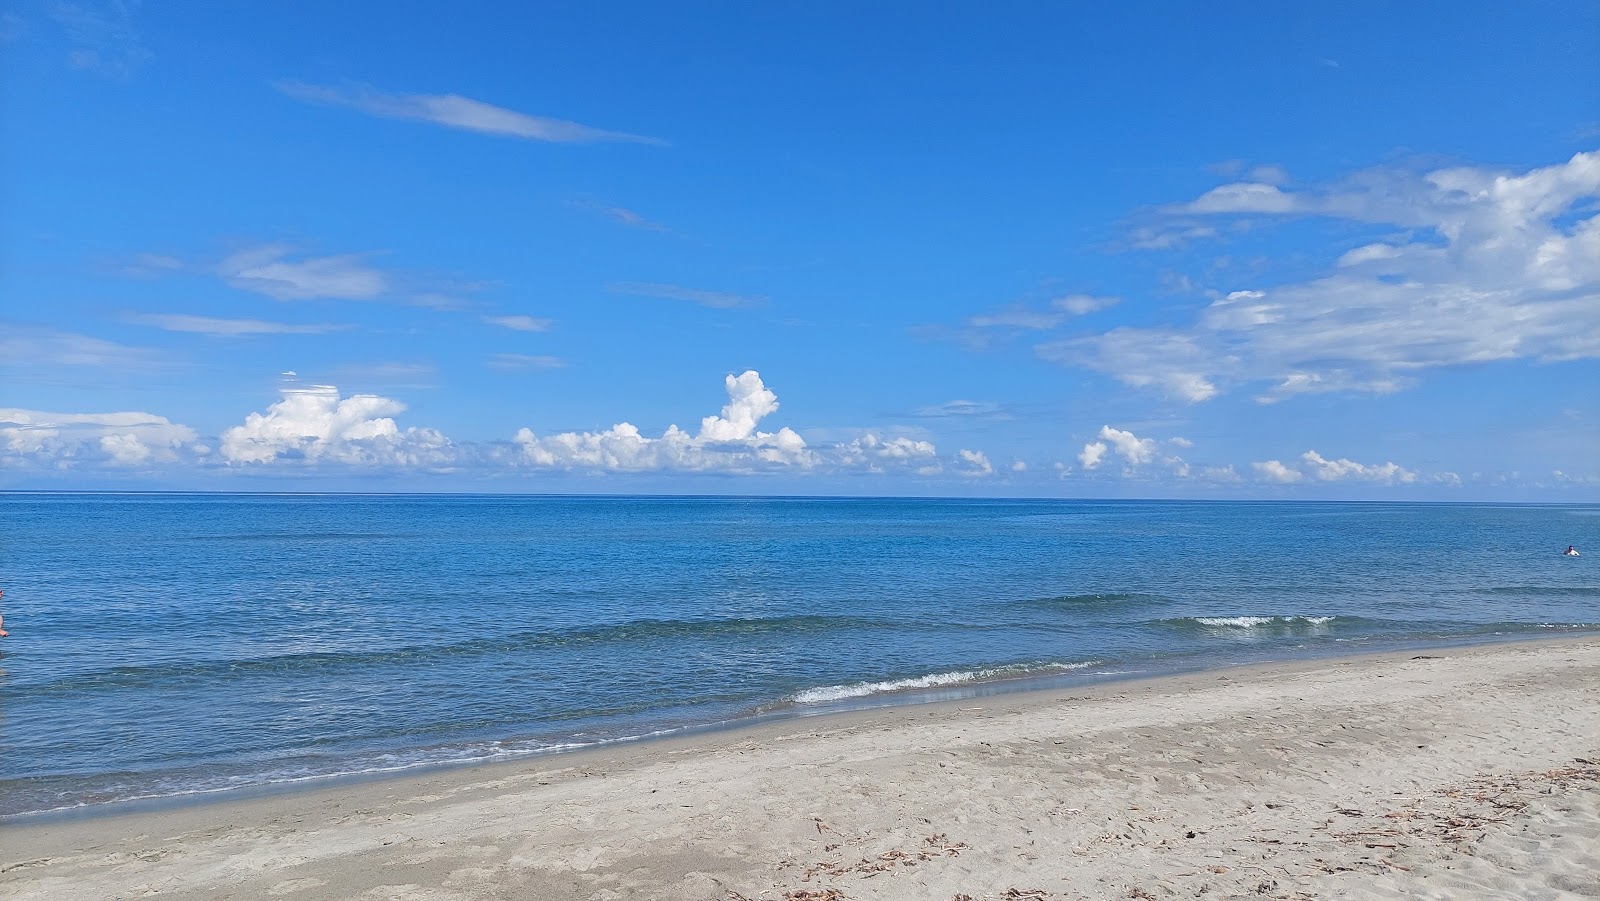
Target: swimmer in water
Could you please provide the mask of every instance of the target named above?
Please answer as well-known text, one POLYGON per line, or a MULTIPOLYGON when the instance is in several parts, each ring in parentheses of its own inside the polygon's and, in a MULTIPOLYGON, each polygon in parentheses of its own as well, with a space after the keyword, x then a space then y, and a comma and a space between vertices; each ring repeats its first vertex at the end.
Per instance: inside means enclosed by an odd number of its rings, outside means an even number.
MULTIPOLYGON (((0 638, 8 637, 10 633, 6 631, 3 626, 3 615, 0 615, 0 638)), ((3 598, 3 589, 0 589, 0 598, 3 598)))
POLYGON ((1563 551, 1563 555, 1568 556, 1579 556, 1579 553, 1573 545, 1569 545, 1567 549, 1563 551))

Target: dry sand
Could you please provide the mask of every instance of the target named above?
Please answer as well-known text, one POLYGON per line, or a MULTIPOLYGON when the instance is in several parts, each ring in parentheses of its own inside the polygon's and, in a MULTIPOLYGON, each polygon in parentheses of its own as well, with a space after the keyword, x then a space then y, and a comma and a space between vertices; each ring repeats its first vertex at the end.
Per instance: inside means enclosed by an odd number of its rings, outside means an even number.
POLYGON ((694 899, 1423 898, 1600 898, 1600 638, 1567 639, 1261 666, 1149 681, 837 715, 500 765, 167 810, 42 823, 19 821, 0 829, 0 897, 15 899, 228 898, 251 899, 694 899))

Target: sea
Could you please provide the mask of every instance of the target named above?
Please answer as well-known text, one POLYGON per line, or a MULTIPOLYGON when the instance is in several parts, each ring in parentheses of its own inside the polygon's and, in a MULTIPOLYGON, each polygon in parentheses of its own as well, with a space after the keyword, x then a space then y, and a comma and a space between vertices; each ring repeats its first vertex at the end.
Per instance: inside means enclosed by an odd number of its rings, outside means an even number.
POLYGON ((906 704, 1284 660, 1600 632, 1600 506, 720 497, 0 493, 0 608, 11 636, 0 641, 0 817, 18 819, 49 811, 112 812, 138 799, 197 800, 464 763, 504 760, 855 707, 906 704), (1566 545, 1593 548, 1586 557, 1562 557, 1566 545))

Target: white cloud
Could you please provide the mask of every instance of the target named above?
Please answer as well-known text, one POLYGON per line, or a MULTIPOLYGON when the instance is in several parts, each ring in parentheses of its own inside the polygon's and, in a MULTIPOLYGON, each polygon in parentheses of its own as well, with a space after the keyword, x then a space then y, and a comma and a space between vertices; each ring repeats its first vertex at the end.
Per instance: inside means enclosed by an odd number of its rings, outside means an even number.
POLYGON ((508 315, 504 316, 486 316, 482 318, 484 322, 512 330, 528 332, 540 332, 548 330, 554 322, 550 319, 538 318, 526 315, 508 315))
POLYGON ((1262 462, 1254 462, 1250 465, 1261 477, 1271 481, 1283 483, 1292 483, 1300 481, 1303 476, 1299 470, 1288 467, 1280 461, 1275 459, 1262 462))
POLYGON ((490 368, 502 371, 546 370, 562 368, 566 365, 565 361, 558 357, 546 355, 530 355, 514 353, 496 353, 491 356, 487 363, 490 368))
POLYGON ((0 408, 0 456, 9 466, 73 469, 86 465, 134 466, 145 463, 168 462, 205 456, 209 449, 199 443, 196 431, 153 414, 134 412, 76 414, 0 408))
POLYGON ((612 284, 609 288, 613 293, 685 301, 711 308, 724 309, 741 309, 759 306, 767 303, 767 298, 760 296, 751 296, 686 288, 669 284, 624 282, 612 284))
MULTIPOLYGON (((1182 477, 1189 475, 1189 466, 1180 456, 1160 453, 1159 444, 1155 439, 1140 438, 1130 431, 1104 425, 1097 434, 1097 440, 1085 444, 1077 459, 1085 470, 1095 469, 1108 459, 1119 458, 1124 462, 1124 475, 1132 474, 1137 470, 1150 464, 1158 464, 1173 474, 1182 477)), ((1184 438, 1173 438, 1168 443, 1181 447, 1189 447, 1193 444, 1184 438)))
POLYGON ((961 449, 958 453, 958 459, 962 465, 960 475, 975 477, 987 476, 993 474, 993 467, 987 456, 983 452, 966 449, 961 449))
POLYGON ((1022 473, 1028 471, 1028 466, 1026 462, 1021 460, 1013 461, 1011 468, 1013 472, 1022 473))
MULTIPOLYGON (((1289 466, 1276 459, 1250 464, 1258 476, 1264 480, 1281 483, 1295 483, 1311 477, 1324 482, 1359 481, 1387 484, 1409 484, 1417 481, 1418 475, 1391 462, 1380 464, 1364 464, 1344 458, 1329 460, 1314 450, 1309 450, 1300 456, 1300 464, 1296 467, 1289 466)), ((1446 473, 1438 481, 1448 484, 1453 473, 1446 473)))
POLYGON ((544 468, 614 472, 710 472, 741 474, 763 472, 863 474, 894 472, 930 476, 946 472, 946 462, 957 475, 989 474, 994 468, 980 451, 964 450, 951 460, 942 461, 933 442, 905 436, 888 437, 869 431, 848 440, 813 447, 788 426, 772 432, 760 430, 761 423, 779 410, 779 401, 754 369, 723 380, 728 399, 719 414, 703 417, 697 434, 672 425, 657 438, 645 435, 627 421, 598 432, 571 432, 541 437, 524 427, 515 437, 518 460, 524 465, 544 468))
POLYGON ((1108 445, 1102 442, 1087 442, 1077 458, 1081 466, 1086 470, 1096 468, 1103 460, 1108 450, 1108 445))
POLYGON ((1416 480, 1416 475, 1392 462, 1373 465, 1362 464, 1345 458, 1328 460, 1313 450, 1308 450, 1301 458, 1310 472, 1323 481, 1359 480, 1386 483, 1410 483, 1416 480))
POLYGON ((289 324, 250 319, 228 319, 178 314, 142 314, 130 317, 135 322, 171 331, 205 334, 210 336, 229 337, 269 334, 321 334, 346 329, 350 326, 334 324, 289 324))
POLYGON ((1121 456, 1132 466, 1150 462, 1156 454, 1156 442, 1152 439, 1140 439, 1129 431, 1119 430, 1106 425, 1099 431, 1099 438, 1109 443, 1113 451, 1121 456))
POLYGON ((333 385, 283 388, 281 400, 271 405, 265 413, 250 413, 243 424, 222 432, 220 454, 229 463, 243 465, 281 462, 328 463, 387 468, 445 468, 458 461, 458 450, 444 435, 430 428, 400 429, 392 417, 407 409, 398 401, 374 395, 356 395, 342 399, 333 385))
POLYGON ((748 472, 791 467, 806 469, 821 462, 798 434, 785 426, 774 433, 758 431, 759 422, 779 408, 775 393, 766 388, 756 370, 725 378, 729 400, 718 415, 703 417, 699 435, 692 435, 672 424, 660 438, 645 437, 631 423, 623 422, 601 432, 564 433, 541 438, 525 427, 514 436, 524 463, 540 467, 630 472, 666 470, 748 472))
POLYGON ((328 298, 370 300, 383 294, 390 288, 384 273, 366 263, 361 255, 290 258, 291 250, 283 245, 264 245, 232 254, 216 266, 217 274, 233 287, 265 295, 277 300, 294 300, 328 298))
POLYGON ((276 85, 282 92, 301 101, 351 108, 377 117, 418 121, 455 129, 555 143, 625 142, 659 145, 665 143, 655 138, 595 128, 564 120, 529 115, 458 95, 394 94, 363 85, 351 85, 335 88, 288 82, 276 85))
POLYGON ((1119 328, 1100 335, 1039 345, 1039 355, 1056 362, 1101 371, 1128 384, 1199 402, 1246 384, 1266 383, 1258 399, 1268 404, 1308 392, 1389 392, 1401 390, 1429 368, 1510 360, 1560 361, 1600 356, 1600 152, 1578 154, 1566 162, 1521 173, 1459 166, 1419 174, 1388 168, 1369 170, 1340 183, 1294 192, 1258 183, 1225 185, 1191 203, 1165 209, 1173 229, 1188 229, 1200 215, 1297 215, 1399 227, 1403 234, 1351 247, 1322 277, 1279 285, 1251 285, 1217 296, 1187 327, 1119 328))

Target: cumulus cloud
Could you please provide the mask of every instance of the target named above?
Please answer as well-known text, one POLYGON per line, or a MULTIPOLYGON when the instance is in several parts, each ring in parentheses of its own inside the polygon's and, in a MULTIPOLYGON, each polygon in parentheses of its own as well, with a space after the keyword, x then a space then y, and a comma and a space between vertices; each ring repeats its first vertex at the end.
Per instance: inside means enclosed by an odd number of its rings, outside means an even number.
MULTIPOLYGON (((1309 450, 1300 456, 1299 466, 1289 466, 1276 459, 1252 463, 1252 468, 1260 478, 1267 481, 1287 484, 1300 482, 1308 478, 1326 482, 1359 481, 1383 484, 1409 484, 1417 481, 1418 475, 1392 462, 1380 464, 1364 464, 1344 458, 1327 459, 1314 450, 1309 450)), ((1449 477, 1437 481, 1450 483, 1449 477)), ((1455 476, 1452 472, 1444 476, 1455 476)))
POLYGON ((1277 459, 1258 462, 1254 462, 1250 465, 1261 477, 1269 481, 1284 483, 1291 483, 1300 481, 1303 477, 1300 471, 1287 466, 1277 459))
POLYGON ((786 467, 809 468, 821 462, 798 434, 786 426, 773 433, 758 431, 759 421, 779 409, 776 395, 764 385, 758 373, 752 369, 737 376, 727 375, 725 385, 729 399, 719 415, 703 417, 699 433, 694 435, 672 424, 661 437, 647 437, 626 421, 601 432, 563 433, 541 438, 525 427, 514 438, 524 463, 535 466, 568 469, 595 469, 620 472, 666 470, 751 472, 786 467))
POLYGON ((73 469, 83 465, 126 467, 199 458, 210 452, 192 429, 152 414, 137 412, 75 414, 0 408, 0 457, 13 466, 73 469))
POLYGON ((965 476, 976 477, 991 475, 994 468, 984 452, 965 449, 961 449, 958 453, 958 460, 961 465, 960 474, 965 476))
POLYGON ((1390 392, 1403 389, 1429 368, 1512 360, 1557 361, 1600 358, 1600 152, 1589 152, 1558 164, 1522 172, 1463 166, 1418 173, 1390 167, 1365 171, 1338 183, 1290 192, 1268 183, 1234 183, 1163 211, 1170 228, 1181 232, 1220 215, 1248 221, 1295 216, 1395 227, 1403 231, 1382 241, 1366 241, 1341 252, 1327 273, 1307 281, 1250 285, 1217 294, 1186 326, 1131 327, 1043 344, 1037 350, 1047 360, 1100 371, 1131 385, 1196 403, 1248 384, 1264 385, 1256 399, 1266 404, 1313 392, 1390 392))
POLYGON ((349 108, 377 117, 423 122, 449 128, 551 143, 580 143, 620 142, 663 145, 660 139, 592 127, 569 121, 530 115, 458 95, 400 94, 385 92, 366 85, 349 85, 335 88, 291 82, 277 84, 278 89, 290 97, 311 103, 349 108))
POLYGON ((1307 468, 1320 480, 1327 481, 1360 480, 1387 483, 1409 483, 1415 481, 1416 475, 1392 462, 1373 465, 1362 464, 1345 458, 1330 460, 1323 457, 1314 450, 1308 450, 1301 458, 1307 468))
MULTIPOLYGON (((1149 438, 1140 438, 1130 431, 1103 425, 1097 435, 1097 440, 1086 443, 1077 458, 1084 470, 1093 470, 1109 459, 1120 458, 1127 474, 1153 463, 1158 464, 1175 475, 1186 476, 1190 472, 1187 464, 1180 456, 1162 453, 1159 441, 1149 438)), ((1181 437, 1166 442, 1179 447, 1190 447, 1193 443, 1181 437)))
POLYGON ((336 386, 316 386, 283 388, 282 398, 263 413, 250 413, 243 424, 222 432, 219 453, 230 465, 256 465, 280 462, 329 463, 357 466, 403 468, 446 468, 458 461, 458 449, 437 430, 413 427, 402 430, 392 417, 407 409, 401 402, 375 395, 358 394, 342 399, 336 386))

